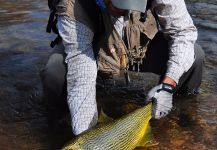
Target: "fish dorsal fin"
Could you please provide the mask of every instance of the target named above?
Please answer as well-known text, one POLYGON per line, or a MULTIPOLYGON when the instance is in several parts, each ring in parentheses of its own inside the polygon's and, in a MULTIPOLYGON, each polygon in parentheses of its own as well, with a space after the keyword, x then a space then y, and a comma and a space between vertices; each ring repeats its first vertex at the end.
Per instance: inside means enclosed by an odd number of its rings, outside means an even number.
POLYGON ((98 120, 98 124, 102 124, 107 123, 114 121, 115 120, 104 113, 103 109, 101 109, 98 120))
POLYGON ((148 147, 155 146, 159 144, 160 143, 156 141, 154 137, 152 132, 151 131, 151 127, 149 123, 146 128, 145 133, 140 142, 137 144, 137 148, 148 147))

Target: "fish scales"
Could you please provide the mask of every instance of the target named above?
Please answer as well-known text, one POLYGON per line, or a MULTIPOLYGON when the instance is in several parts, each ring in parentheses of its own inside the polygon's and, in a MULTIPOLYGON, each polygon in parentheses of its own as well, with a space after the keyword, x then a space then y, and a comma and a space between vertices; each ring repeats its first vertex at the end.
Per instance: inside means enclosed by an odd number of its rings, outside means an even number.
POLYGON ((149 124, 149 120, 151 119, 152 105, 151 103, 139 109, 113 122, 100 127, 95 128, 78 136, 74 141, 70 143, 61 150, 133 150, 138 144, 142 139, 147 129, 149 124))

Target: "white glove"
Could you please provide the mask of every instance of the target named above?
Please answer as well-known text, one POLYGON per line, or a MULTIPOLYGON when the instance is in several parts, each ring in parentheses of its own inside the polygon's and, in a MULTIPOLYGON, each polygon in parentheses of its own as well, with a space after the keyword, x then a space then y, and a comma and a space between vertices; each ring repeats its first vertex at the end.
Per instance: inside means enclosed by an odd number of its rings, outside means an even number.
POLYGON ((170 85, 163 83, 161 84, 156 86, 149 91, 147 98, 148 101, 152 100, 154 105, 153 106, 153 114, 152 114, 155 119, 159 119, 166 116, 170 111, 172 108, 172 100, 174 87, 173 87, 170 85))

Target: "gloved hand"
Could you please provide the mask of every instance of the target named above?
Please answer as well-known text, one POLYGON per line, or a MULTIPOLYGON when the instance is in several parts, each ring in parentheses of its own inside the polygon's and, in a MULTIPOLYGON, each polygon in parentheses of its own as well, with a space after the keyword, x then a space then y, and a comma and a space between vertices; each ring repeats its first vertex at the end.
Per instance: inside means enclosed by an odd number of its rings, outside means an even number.
POLYGON ((159 85, 158 85, 150 90, 147 97, 147 100, 153 100, 153 116, 155 119, 159 119, 166 116, 170 111, 172 108, 172 99, 173 95, 174 87, 168 84, 163 83, 159 85))

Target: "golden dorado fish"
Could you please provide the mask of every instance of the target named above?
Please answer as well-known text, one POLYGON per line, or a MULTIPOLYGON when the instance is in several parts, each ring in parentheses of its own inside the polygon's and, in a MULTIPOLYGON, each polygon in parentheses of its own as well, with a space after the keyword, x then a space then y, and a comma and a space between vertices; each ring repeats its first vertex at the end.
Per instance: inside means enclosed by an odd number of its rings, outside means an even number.
POLYGON ((145 106, 114 121, 104 125, 103 126, 94 128, 80 135, 74 140, 65 146, 62 150, 132 150, 136 148, 138 146, 144 146, 144 142, 145 137, 144 137, 148 131, 149 123, 150 118, 151 120, 152 105, 151 103, 146 106, 145 106))

